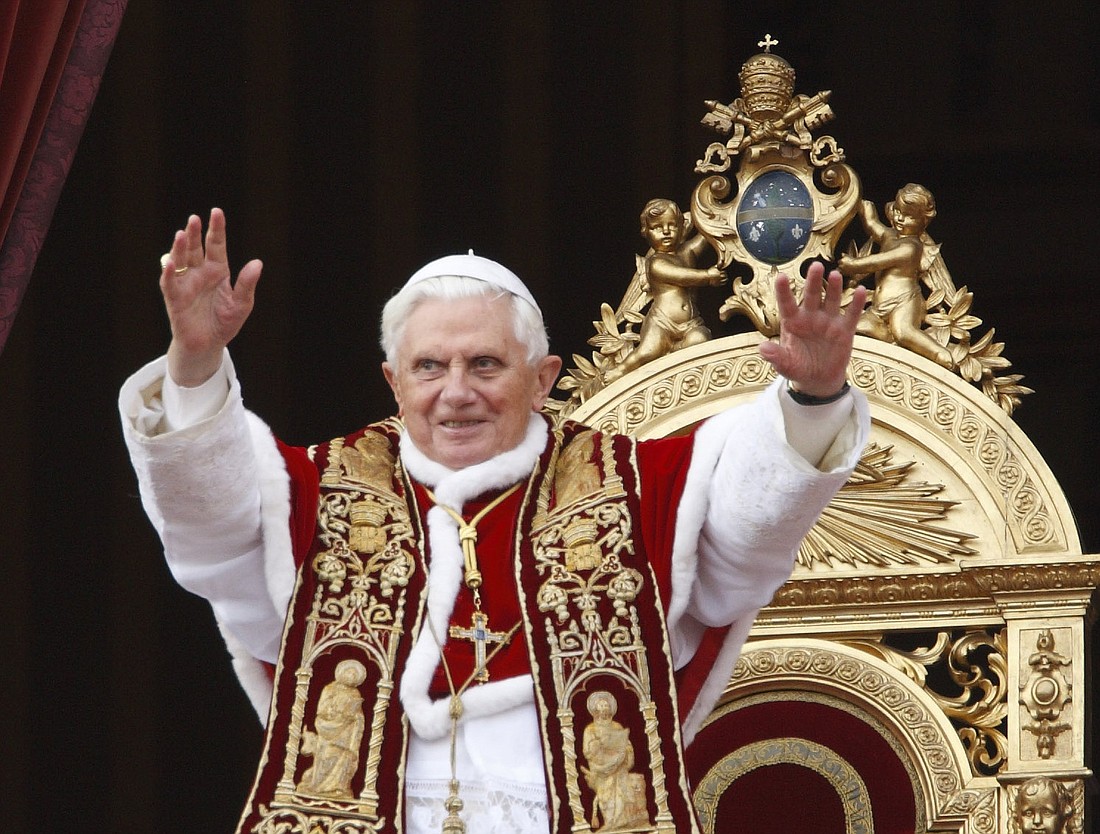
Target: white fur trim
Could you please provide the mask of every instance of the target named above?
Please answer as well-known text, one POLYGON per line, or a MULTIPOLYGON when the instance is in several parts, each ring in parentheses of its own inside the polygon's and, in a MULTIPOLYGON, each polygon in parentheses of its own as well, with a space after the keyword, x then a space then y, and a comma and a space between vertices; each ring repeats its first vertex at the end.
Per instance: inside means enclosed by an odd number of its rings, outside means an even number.
MULTIPOLYGON (((698 628, 693 617, 686 617, 699 564, 698 545, 709 510, 711 489, 720 458, 730 439, 772 450, 787 479, 802 484, 802 489, 790 490, 777 509, 789 522, 783 534, 789 536, 792 562, 798 543, 817 517, 812 507, 823 508, 854 466, 866 440, 869 424, 865 397, 854 391, 852 415, 842 428, 819 469, 812 466, 788 444, 780 398, 786 380, 778 378, 750 404, 733 408, 706 421, 695 434, 693 452, 677 517, 672 558, 672 590, 667 621, 677 663, 687 662, 698 643, 689 645, 693 632, 698 637, 698 628)), ((742 610, 736 612, 718 655, 682 727, 685 746, 690 743, 722 693, 759 610, 770 595, 771 586, 761 588, 761 593, 744 597, 742 610)))
MULTIPOLYGON (((289 475, 269 427, 253 413, 246 412, 249 432, 256 459, 261 497, 261 522, 264 545, 263 557, 264 571, 268 594, 277 610, 284 611, 288 609, 296 578, 289 522, 290 510, 289 475)), ((232 665, 240 683, 262 722, 267 723, 273 693, 273 684, 263 663, 251 655, 229 630, 218 621, 218 626, 232 659, 232 665)))
MULTIPOLYGON (((697 641, 688 649, 682 645, 688 639, 686 629, 682 630, 680 624, 689 603, 699 561, 697 546, 710 504, 709 493, 713 473, 730 434, 741 415, 734 408, 710 419, 697 430, 693 439, 692 457, 677 514, 672 559, 672 587, 667 622, 675 660, 687 662, 698 645, 697 641)), ((730 627, 711 672, 706 679, 688 715, 682 718, 681 732, 684 748, 689 745, 714 704, 719 698, 755 617, 755 611, 745 618, 745 625, 738 621, 730 627)))
MULTIPOLYGON (((138 478, 145 510, 165 545, 165 556, 173 572, 189 563, 187 552, 176 553, 180 542, 189 540, 188 525, 203 523, 207 511, 236 491, 228 486, 243 473, 252 473, 259 479, 259 505, 262 539, 261 564, 265 591, 275 613, 285 613, 296 577, 289 528, 289 479, 272 434, 260 420, 244 411, 231 359, 225 351, 222 369, 228 388, 224 401, 198 423, 165 434, 167 422, 162 397, 167 371, 164 356, 148 364, 123 384, 119 402, 125 437, 138 478), (225 487, 210 479, 213 464, 228 479, 225 487), (173 518, 166 522, 165 511, 173 518)), ((263 662, 254 656, 215 613, 215 618, 240 682, 261 720, 266 719, 273 688, 263 662)), ((273 641, 281 631, 272 634, 273 641)))
POLYGON ((695 433, 693 440, 692 457, 677 513, 672 558, 672 590, 667 618, 669 630, 673 631, 688 606, 698 563, 697 545, 709 508, 709 494, 713 473, 731 430, 738 417, 735 409, 721 413, 705 422, 695 433))
POLYGON ((241 686, 261 722, 266 724, 269 716, 273 691, 272 682, 263 663, 252 656, 228 629, 217 623, 221 634, 231 657, 231 664, 241 686))
POLYGON ((682 721, 681 731, 684 747, 689 746, 723 693, 756 617, 757 611, 747 613, 731 625, 713 665, 688 714, 682 721))
POLYGON ((289 474, 272 432, 262 420, 251 412, 246 412, 260 482, 262 535, 264 543, 264 567, 268 593, 278 611, 288 610, 296 579, 296 573, 289 521, 291 506, 289 474))

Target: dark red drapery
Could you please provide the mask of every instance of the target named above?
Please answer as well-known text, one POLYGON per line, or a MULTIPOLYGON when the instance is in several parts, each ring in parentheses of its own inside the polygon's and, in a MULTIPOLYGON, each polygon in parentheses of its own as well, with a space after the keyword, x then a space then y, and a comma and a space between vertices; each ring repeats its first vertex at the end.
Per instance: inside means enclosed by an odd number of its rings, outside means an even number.
POLYGON ((93 103, 126 6, 126 0, 6 0, 0 6, 0 242, 0 347, 2 351, 47 231, 55 207, 93 103))

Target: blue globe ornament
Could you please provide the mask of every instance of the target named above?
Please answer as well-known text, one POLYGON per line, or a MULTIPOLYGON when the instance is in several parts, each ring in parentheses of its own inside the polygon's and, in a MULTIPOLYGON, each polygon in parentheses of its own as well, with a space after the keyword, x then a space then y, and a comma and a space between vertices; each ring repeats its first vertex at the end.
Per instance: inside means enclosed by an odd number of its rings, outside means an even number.
POLYGON ((803 182, 793 174, 782 170, 773 170, 756 177, 742 194, 736 213, 737 231, 743 245, 750 255, 761 262, 777 266, 790 262, 804 250, 809 241, 814 219, 812 198, 803 182))

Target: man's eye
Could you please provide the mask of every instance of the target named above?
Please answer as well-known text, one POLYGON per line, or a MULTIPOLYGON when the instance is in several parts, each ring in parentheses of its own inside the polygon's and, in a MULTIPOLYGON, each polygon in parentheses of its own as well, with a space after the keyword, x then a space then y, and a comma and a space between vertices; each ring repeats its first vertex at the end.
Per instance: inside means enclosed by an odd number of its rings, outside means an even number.
POLYGON ((439 372, 441 365, 438 361, 427 359, 423 359, 414 364, 414 372, 420 374, 429 374, 439 372))
POLYGON ((478 357, 473 364, 474 369, 480 372, 495 371, 500 368, 500 363, 495 359, 491 357, 478 357))

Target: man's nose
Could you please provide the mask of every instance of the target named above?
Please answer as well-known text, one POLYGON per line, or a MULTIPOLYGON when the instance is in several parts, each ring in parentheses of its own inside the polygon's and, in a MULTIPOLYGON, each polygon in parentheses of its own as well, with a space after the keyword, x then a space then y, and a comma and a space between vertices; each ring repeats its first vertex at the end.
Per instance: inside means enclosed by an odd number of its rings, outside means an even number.
POLYGON ((449 403, 455 404, 469 401, 473 395, 473 390, 470 383, 468 370, 464 366, 455 365, 448 367, 441 396, 449 403))

